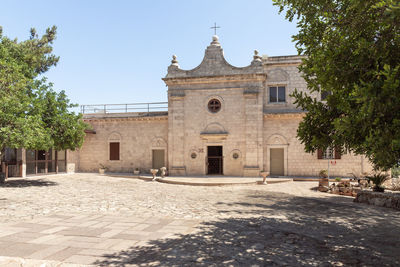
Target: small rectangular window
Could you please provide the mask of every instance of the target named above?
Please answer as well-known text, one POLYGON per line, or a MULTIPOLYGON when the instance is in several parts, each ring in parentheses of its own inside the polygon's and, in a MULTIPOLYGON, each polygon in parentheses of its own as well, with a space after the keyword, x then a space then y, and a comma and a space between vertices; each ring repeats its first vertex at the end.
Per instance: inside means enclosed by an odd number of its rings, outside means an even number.
POLYGON ((269 90, 270 88, 269 92, 270 90, 270 102, 277 102, 277 96, 276 87, 270 87, 269 90))
POLYGON ((269 87, 269 102, 272 103, 281 103, 286 102, 286 95, 285 88, 284 86, 280 86, 278 87, 269 87))
POLYGON ((285 87, 278 87, 278 102, 285 102, 285 87))
POLYGON ((323 159, 331 159, 335 158, 333 156, 333 149, 330 147, 328 147, 323 153, 323 159))
POLYGON ((111 142, 109 143, 110 149, 110 160, 120 160, 120 143, 118 142, 111 142))
POLYGON ((341 150, 338 148, 328 147, 325 151, 318 149, 317 153, 318 159, 341 159, 341 150))

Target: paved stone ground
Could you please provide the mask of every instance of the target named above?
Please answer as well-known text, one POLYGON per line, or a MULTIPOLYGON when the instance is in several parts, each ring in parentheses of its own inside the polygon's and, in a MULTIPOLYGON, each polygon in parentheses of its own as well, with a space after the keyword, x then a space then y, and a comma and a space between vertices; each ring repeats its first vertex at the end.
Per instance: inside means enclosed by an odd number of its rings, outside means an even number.
POLYGON ((339 266, 343 265, 366 266, 400 266, 400 211, 354 203, 351 198, 321 193, 313 190, 318 182, 295 182, 266 185, 211 187, 198 187, 164 184, 132 179, 104 177, 93 174, 75 174, 10 180, 6 186, 0 186, 0 257, 0 265, 37 266, 44 262, 49 266, 57 266, 61 263, 93 264, 103 266, 150 265, 177 266, 214 266, 227 265, 238 266, 263 265, 280 266, 339 266))
MULTIPOLYGON (((6 223, 0 224, 0 252, 2 256, 15 257, 60 262, 86 264, 107 260, 106 255, 119 252, 134 246, 146 246, 148 241, 175 237, 174 233, 187 234, 195 231, 194 227, 199 222, 195 220, 187 220, 168 218, 144 217, 105 215, 64 215, 56 214, 17 223, 6 223)), ((15 261, 15 259, 4 259, 8 261, 15 261)))

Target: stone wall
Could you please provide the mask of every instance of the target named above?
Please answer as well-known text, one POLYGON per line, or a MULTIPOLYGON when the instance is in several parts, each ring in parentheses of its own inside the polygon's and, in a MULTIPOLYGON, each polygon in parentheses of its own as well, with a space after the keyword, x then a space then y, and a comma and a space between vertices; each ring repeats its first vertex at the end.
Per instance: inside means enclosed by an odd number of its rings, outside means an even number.
POLYGON ((366 204, 384 207, 400 210, 400 194, 398 193, 386 193, 367 191, 362 191, 357 194, 357 196, 354 200, 354 202, 362 203, 366 203, 366 204))
MULTIPOLYGON (((318 159, 316 153, 313 154, 304 152, 304 146, 296 137, 298 125, 302 118, 302 115, 286 114, 264 115, 264 169, 269 170, 270 166, 269 148, 285 148, 285 175, 292 176, 318 176, 320 170, 328 168, 328 160, 318 159)), ((349 177, 351 172, 359 176, 364 172, 368 172, 372 171, 372 166, 364 157, 348 153, 341 156, 341 159, 336 159, 336 165, 330 165, 330 177, 341 176, 345 176, 349 177)))
POLYGON ((280 111, 294 110, 297 108, 293 103, 295 99, 289 96, 294 92, 295 89, 302 91, 306 90, 307 86, 298 69, 298 65, 293 63, 298 61, 298 57, 293 57, 292 61, 286 62, 289 60, 279 63, 275 62, 274 64, 270 64, 266 65, 267 79, 265 84, 264 95, 264 111, 268 112, 272 110, 275 112, 280 111), (269 103, 269 86, 285 86, 286 90, 286 103, 269 103))
MULTIPOLYGON (((110 172, 132 172, 135 168, 139 168, 143 171, 149 172, 149 170, 152 166, 152 149, 164 149, 167 155, 167 143, 168 125, 166 116, 158 116, 160 117, 126 118, 105 118, 86 120, 93 128, 96 134, 90 133, 87 134, 83 145, 79 152, 77 162, 79 163, 78 170, 86 172, 97 172, 100 163, 108 167, 110 172), (120 142, 120 160, 116 161, 109 160, 109 142, 120 142)), ((166 154, 164 159, 168 160, 166 154)))
MULTIPOLYGON (((182 127, 178 127, 175 121, 170 131, 172 138, 169 139, 176 143, 171 143, 172 150, 170 154, 175 165, 182 164, 186 169, 186 173, 194 175, 206 175, 206 169, 207 146, 223 145, 224 167, 224 175, 243 176, 244 157, 246 156, 246 146, 245 111, 244 113, 245 99, 243 96, 243 89, 239 88, 230 88, 231 89, 208 90, 186 90, 184 99, 180 100, 173 100, 170 115, 171 120, 181 120, 182 127), (207 107, 208 101, 213 98, 219 99, 222 105, 222 109, 216 113, 209 112, 207 107), (175 154, 181 152, 183 155, 182 162, 177 163, 175 154), (176 136, 182 131, 184 138, 176 140, 176 136), (236 152, 240 158, 233 159, 232 154, 236 152), (182 113, 179 117, 175 115, 178 111, 182 113), (194 153, 196 154, 196 158, 190 157, 194 153)), ((257 154, 255 159, 257 163, 257 154)))

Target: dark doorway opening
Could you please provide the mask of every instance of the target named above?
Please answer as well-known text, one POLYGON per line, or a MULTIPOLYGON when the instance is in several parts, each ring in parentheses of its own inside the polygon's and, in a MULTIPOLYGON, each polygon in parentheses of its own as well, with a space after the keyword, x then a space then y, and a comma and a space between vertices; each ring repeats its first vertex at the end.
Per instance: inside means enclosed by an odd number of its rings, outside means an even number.
POLYGON ((207 174, 210 175, 222 175, 223 173, 223 157, 222 146, 208 146, 207 149, 207 174))

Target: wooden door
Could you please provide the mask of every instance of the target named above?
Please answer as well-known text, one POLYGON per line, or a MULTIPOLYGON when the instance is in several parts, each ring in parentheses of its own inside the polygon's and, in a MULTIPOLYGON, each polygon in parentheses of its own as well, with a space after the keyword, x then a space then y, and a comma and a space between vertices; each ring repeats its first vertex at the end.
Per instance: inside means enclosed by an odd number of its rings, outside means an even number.
MULTIPOLYGON (((152 150, 152 168, 155 169, 160 169, 161 167, 165 167, 165 161, 164 157, 165 153, 164 154, 165 150, 152 150)), ((159 172, 160 174, 160 171, 159 172)))
POLYGON ((282 148, 271 148, 270 151, 270 175, 277 176, 283 176, 284 174, 284 149, 282 148))

